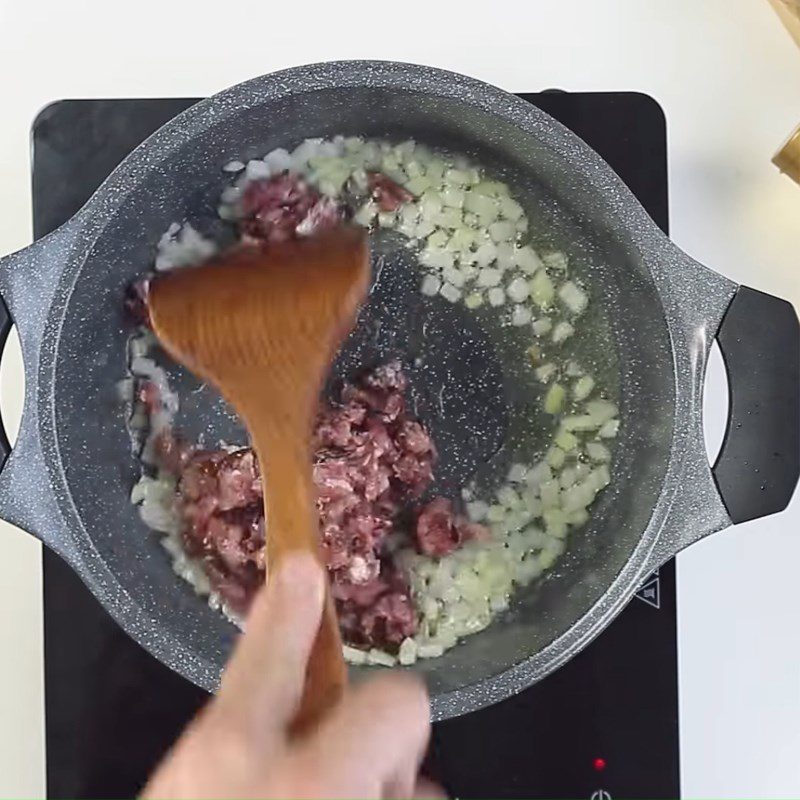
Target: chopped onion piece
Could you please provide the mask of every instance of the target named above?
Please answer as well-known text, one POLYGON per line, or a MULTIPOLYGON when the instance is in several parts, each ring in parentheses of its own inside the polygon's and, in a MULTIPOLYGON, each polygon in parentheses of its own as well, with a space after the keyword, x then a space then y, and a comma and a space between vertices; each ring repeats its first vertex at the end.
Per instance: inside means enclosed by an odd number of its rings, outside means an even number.
POLYGON ((429 190, 424 193, 420 200, 420 207, 421 213, 424 218, 431 219, 436 215, 441 212, 443 204, 440 193, 434 190, 429 190))
POLYGON ((566 281, 560 288, 558 293, 560 298, 569 311, 576 315, 581 314, 586 308, 588 304, 588 295, 572 281, 566 281))
POLYGON ((560 503, 560 486, 558 480, 551 480, 542 484, 540 488, 540 495, 543 508, 545 512, 549 509, 558 507, 560 503))
POLYGON ((504 304, 505 300, 505 293, 501 287, 496 286, 488 290, 487 296, 490 305, 494 307, 498 307, 504 304))
POLYGON ((538 270, 531 281, 530 289, 533 302, 541 308, 549 307, 552 303, 555 292, 554 285, 545 270, 538 270))
POLYGON ((609 469, 606 464, 601 464, 591 471, 585 482, 588 483, 594 487, 595 491, 599 491, 609 485, 611 481, 611 477, 609 469))
POLYGON ((378 209, 375 203, 369 201, 362 206, 355 214, 353 218, 356 223, 357 224, 363 227, 370 227, 377 213, 378 209))
POLYGON ((439 290, 439 294, 451 303, 457 302, 461 297, 461 291, 452 284, 447 282, 445 282, 439 290))
POLYGON ((443 248, 447 246, 449 242, 449 238, 446 232, 440 229, 437 229, 428 237, 427 242, 428 246, 434 248, 443 248))
POLYGON ((430 218, 434 223, 446 228, 453 230, 461 227, 463 223, 462 212, 456 208, 449 207, 444 209, 430 218))
POLYGON ((496 504, 489 506, 486 516, 486 519, 490 522, 502 522, 506 516, 506 510, 504 506, 496 504))
POLYGON ((579 377, 583 376, 585 372, 583 368, 576 361, 572 360, 567 363, 566 370, 566 374, 571 377, 579 377))
POLYGON ((444 279, 459 289, 463 287, 465 282, 465 278, 462 272, 454 266, 449 267, 444 267, 443 274, 444 279))
POLYGON ((497 492, 497 499, 499 503, 511 509, 517 509, 521 504, 521 499, 517 493, 512 487, 506 485, 501 487, 497 492))
POLYGON ((493 198, 478 191, 478 187, 474 187, 466 193, 464 201, 464 209, 482 219, 493 219, 497 217, 499 211, 497 201, 493 198))
POLYGON ((439 291, 441 287, 441 282, 439 278, 434 275, 426 275, 423 279, 421 286, 421 293, 427 296, 435 296, 439 291))
POLYGON ((269 166, 259 159, 255 159, 248 162, 245 168, 245 178, 247 182, 270 177, 270 170, 269 166))
POLYGON ((508 242, 503 242, 496 245, 496 267, 502 271, 510 270, 514 265, 514 249, 512 244, 508 242))
POLYGON ((430 179, 424 175, 418 175, 412 177, 406 182, 405 187, 410 193, 417 197, 425 193, 431 186, 430 179))
POLYGON ((516 305, 513 310, 511 320, 512 325, 519 327, 526 325, 532 320, 532 312, 527 306, 521 305, 516 305))
POLYGON ((561 422, 564 429, 568 431, 583 431, 596 429, 599 424, 594 417, 588 414, 582 415, 569 415, 564 417, 561 422))
POLYGON ((226 163, 222 168, 223 172, 234 173, 241 172, 245 168, 245 164, 239 160, 233 160, 226 163))
POLYGON ((459 209, 463 208, 465 196, 465 192, 462 190, 454 186, 445 186, 441 193, 442 202, 444 206, 451 207, 459 209))
POLYGON ((557 366, 552 363, 546 363, 535 369, 535 375, 537 380, 542 383, 548 383, 553 376, 557 373, 557 366))
POLYGON ((555 445, 548 450, 546 457, 547 462, 554 470, 558 470, 564 465, 566 458, 565 452, 555 445))
POLYGON ((604 424, 599 431, 599 436, 602 438, 615 438, 618 432, 620 422, 617 418, 604 424))
POLYGON ((574 451, 577 447, 579 443, 578 439, 572 432, 561 429, 554 439, 556 445, 565 452, 568 453, 574 451))
POLYGON ((561 320, 563 321, 558 322, 553 330, 552 337, 553 342, 557 344, 562 343, 574 333, 574 327, 569 322, 561 320))
POLYGON ((586 445, 586 450, 589 458, 596 462, 609 462, 611 459, 611 452, 605 445, 599 442, 588 442, 586 445))
POLYGON ((513 256, 513 261, 522 271, 532 275, 538 271, 542 266, 542 262, 539 257, 530 246, 525 246, 515 250, 513 256))
POLYGON ((414 663, 417 659, 418 646, 414 639, 407 637, 402 642, 398 651, 398 660, 401 665, 408 666, 414 663))
POLYGON ((587 398, 591 393, 596 383, 592 377, 587 375, 580 378, 575 382, 573 389, 573 395, 577 401, 581 401, 587 398))
POLYGON ((590 400, 586 405, 586 410, 596 421, 598 427, 616 416, 618 412, 617 406, 613 403, 607 400, 601 399, 590 400))
POLYGON ((238 202, 241 197, 243 191, 241 187, 235 186, 227 186, 222 192, 220 198, 221 202, 225 204, 234 204, 238 202))
MULTIPOLYGON (((490 242, 487 242, 479 246, 475 254, 477 264, 482 267, 486 267, 491 263, 496 260, 497 254, 497 250, 496 245, 490 242)), ((496 269, 493 271, 498 273, 498 283, 499 281, 500 271, 496 269)))
POLYGON ((380 227, 389 228, 394 226, 396 220, 396 216, 395 212, 379 212, 378 217, 378 222, 380 227))
POLYGON ((499 221, 492 223, 489 227, 489 233, 491 237, 496 243, 512 241, 516 235, 516 227, 511 222, 505 221, 499 221))
POLYGON ((482 287, 495 287, 500 283, 502 275, 499 270, 489 267, 485 267, 479 271, 477 279, 477 284, 482 287))
POLYGON ((449 250, 427 247, 420 253, 420 260, 423 265, 435 269, 444 269, 445 267, 452 266, 454 262, 453 254, 449 250))
POLYGON ((466 172, 455 168, 451 168, 446 171, 444 176, 446 181, 452 184, 462 186, 469 183, 469 177, 466 172))
POLYGON ((444 653, 444 648, 442 644, 433 642, 419 645, 417 654, 419 658, 435 658, 440 656, 444 653))
POLYGON ((524 483, 528 470, 527 466, 521 463, 514 463, 511 467, 508 474, 508 480, 513 483, 524 483))
POLYGON ((533 331, 536 336, 542 336, 547 334, 552 328, 552 320, 547 317, 543 317, 534 321, 532 327, 533 331))
POLYGON ((560 473, 559 480, 562 489, 568 489, 576 483, 577 479, 576 471, 574 467, 564 467, 560 473))
POLYGON ((524 212, 522 206, 512 198, 509 196, 503 196, 500 201, 500 212, 502 216, 514 222, 521 218, 524 212))
POLYGON ((475 309, 483 304, 483 296, 478 292, 473 292, 465 298, 465 305, 470 309, 475 309))
POLYGON ((511 300, 516 303, 521 303, 529 296, 530 290, 528 281, 522 277, 515 277, 508 285, 506 289, 508 295, 511 300))
POLYGON ((587 480, 573 486, 563 492, 562 499, 562 507, 565 512, 569 513, 588 506, 594 499, 597 490, 593 481, 587 480))
POLYGON ((466 503, 466 509, 469 519, 474 522, 480 522, 486 518, 489 508, 488 504, 479 500, 466 503))
POLYGON ((555 382, 549 389, 545 396, 544 403, 544 409, 547 414, 558 414, 562 410, 566 395, 566 391, 561 384, 555 382))
POLYGON ((535 488, 539 487, 543 483, 552 479, 553 475, 551 468, 546 461, 541 461, 531 468, 526 475, 526 482, 530 487, 535 488))
POLYGON ((548 268, 559 271, 567 271, 568 263, 566 255, 562 252, 551 252, 541 257, 544 263, 548 268))
MULTIPOLYGON (((545 510, 543 516, 545 523, 546 532, 550 537, 561 540, 567 535, 567 519, 565 514, 561 509, 555 508, 545 510)), ((556 552, 556 548, 552 548, 546 547, 546 551, 556 552)))
POLYGON ((374 648, 367 652, 367 662, 368 664, 392 667, 396 664, 396 659, 392 655, 380 650, 374 648))
POLYGON ((343 644, 342 649, 343 655, 346 662, 355 665, 362 665, 367 663, 367 652, 351 646, 343 644))

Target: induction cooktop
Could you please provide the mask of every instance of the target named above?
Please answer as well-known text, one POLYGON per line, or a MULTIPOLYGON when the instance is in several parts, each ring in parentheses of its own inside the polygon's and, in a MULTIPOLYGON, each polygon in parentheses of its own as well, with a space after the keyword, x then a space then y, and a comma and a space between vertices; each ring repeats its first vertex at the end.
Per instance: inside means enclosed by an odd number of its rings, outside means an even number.
MULTIPOLYGON (((435 725, 425 769, 458 798, 673 798, 679 795, 675 565, 671 561, 651 576, 619 617, 584 651, 552 675, 517 696, 489 708, 435 725)), ((208 695, 153 659, 120 629, 67 566, 49 551, 43 552, 47 781, 49 797, 117 798, 134 796, 156 762, 208 695)), ((43 236, 73 215, 123 157, 159 126, 193 103, 194 99, 61 100, 43 109, 33 124, 33 208, 35 237, 43 236)), ((636 93, 569 93, 552 91, 520 95, 572 129, 610 163, 663 229, 667 228, 666 132, 663 112, 653 99, 636 93)))

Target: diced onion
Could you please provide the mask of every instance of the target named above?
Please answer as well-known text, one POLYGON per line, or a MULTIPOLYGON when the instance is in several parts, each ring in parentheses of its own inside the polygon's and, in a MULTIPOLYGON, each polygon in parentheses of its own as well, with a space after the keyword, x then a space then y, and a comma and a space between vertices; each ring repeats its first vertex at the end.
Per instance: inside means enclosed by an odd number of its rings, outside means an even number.
POLYGON ((514 263, 524 272, 530 274, 534 274, 543 266, 541 260, 535 252, 530 246, 525 246, 515 250, 513 256, 514 263))
POLYGON ((568 322, 563 320, 558 322, 553 330, 552 337, 553 342, 557 344, 562 343, 574 333, 574 327, 568 322))
POLYGON ((550 466, 544 461, 537 464, 529 470, 526 476, 526 483, 533 488, 539 487, 543 483, 552 479, 553 475, 550 466))
POLYGON ((552 252, 541 256, 544 263, 548 268, 562 272, 567 270, 568 262, 566 255, 561 252, 552 252))
POLYGON ((496 286, 488 290, 487 297, 490 305, 496 307, 503 305, 505 301, 505 293, 501 287, 496 286))
POLYGON ((615 438, 618 432, 619 426, 619 419, 611 420, 603 425, 599 431, 600 438, 615 438))
POLYGON ((542 336, 548 333, 552 328, 552 322, 550 318, 546 317, 542 317, 534 321, 532 327, 533 331, 536 336, 542 336))
POLYGON ((577 437, 572 432, 561 429, 554 439, 556 445, 565 452, 569 453, 576 449, 579 443, 577 437))
POLYGON ((617 415, 618 410, 616 405, 608 400, 600 399, 590 400, 586 405, 586 410, 596 421, 598 427, 603 424, 612 419, 617 415))
POLYGON ((588 297, 585 292, 581 289, 572 281, 566 281, 560 288, 558 293, 561 300, 571 313, 577 315, 582 313, 586 308, 588 304, 588 297))
POLYGON ((519 327, 526 325, 532 320, 532 312, 527 306, 521 305, 515 305, 512 314, 511 321, 512 325, 519 327))
POLYGON ((552 363, 547 363, 540 366, 535 369, 535 375, 538 381, 542 383, 547 383, 557 372, 557 366, 552 363))
POLYGON ((466 297, 465 301, 465 305, 470 309, 475 309, 482 305, 483 301, 483 296, 478 292, 473 292, 466 297))
POLYGON ((502 274, 499 270, 489 267, 485 267, 478 272, 477 282, 478 286, 485 287, 496 287, 501 282, 502 274))
POLYGON ((573 395, 576 401, 581 401, 587 398, 591 393, 595 384, 594 379, 590 376, 583 376, 576 381, 573 388, 573 395))
POLYGON ((552 415, 557 414, 562 410, 566 395, 566 389, 560 384, 555 382, 549 389, 545 396, 544 403, 544 408, 545 412, 552 415))
POLYGON ((540 486, 540 496, 543 508, 546 510, 558 507, 560 503, 560 486, 558 480, 551 480, 544 483, 540 486))
POLYGON ((565 452, 555 445, 548 450, 546 457, 547 462, 554 470, 558 470, 564 465, 566 458, 565 452))
POLYGON ((461 297, 461 291, 451 283, 445 282, 439 290, 439 294, 451 303, 457 302, 461 297))
POLYGON ((599 442, 588 442, 586 445, 586 451, 590 459, 596 462, 607 462, 611 460, 611 452, 605 445, 599 442))
POLYGON ((511 467, 508 474, 508 481, 514 483, 520 483, 524 482, 528 471, 527 465, 520 463, 514 463, 511 467))
POLYGON ((467 514, 471 521, 476 522, 480 522, 485 519, 489 508, 488 504, 480 500, 476 500, 466 504, 467 514))
POLYGON ((439 278, 434 275, 426 275, 423 279, 421 286, 421 293, 427 296, 435 296, 439 291, 441 287, 441 282, 439 278))
POLYGON ((532 301, 541 308, 548 308, 552 303, 555 292, 554 286, 550 278, 544 270, 538 270, 532 279, 530 286, 532 301))
POLYGON ((519 303, 523 302, 529 295, 530 291, 529 283, 525 278, 517 277, 510 282, 506 289, 508 295, 512 302, 519 303))

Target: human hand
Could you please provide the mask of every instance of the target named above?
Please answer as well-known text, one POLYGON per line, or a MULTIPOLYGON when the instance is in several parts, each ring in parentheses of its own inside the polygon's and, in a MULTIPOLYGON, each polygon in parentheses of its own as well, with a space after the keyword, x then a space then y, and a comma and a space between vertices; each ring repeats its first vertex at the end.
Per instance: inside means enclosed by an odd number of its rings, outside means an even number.
POLYGON ((388 674, 347 690, 342 701, 314 731, 300 739, 291 739, 287 732, 300 701, 308 658, 321 618, 324 590, 324 572, 309 555, 287 555, 279 571, 255 600, 247 621, 247 633, 242 636, 224 673, 220 691, 189 726, 152 777, 144 791, 143 798, 366 798, 443 797, 441 790, 417 776, 430 733, 428 696, 421 682, 405 674, 388 674))

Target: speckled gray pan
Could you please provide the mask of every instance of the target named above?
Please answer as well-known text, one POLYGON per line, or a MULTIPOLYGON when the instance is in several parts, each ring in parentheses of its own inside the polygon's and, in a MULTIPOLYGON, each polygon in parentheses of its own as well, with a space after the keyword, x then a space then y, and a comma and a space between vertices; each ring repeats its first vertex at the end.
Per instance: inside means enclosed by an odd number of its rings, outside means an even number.
POLYGON ((222 163, 294 144, 306 137, 342 133, 415 139, 473 154, 503 173, 515 191, 550 208, 561 239, 593 264, 584 275, 605 317, 619 364, 618 387, 623 422, 613 465, 614 481, 597 505, 587 531, 573 538, 564 559, 545 582, 521 594, 506 615, 444 656, 415 666, 429 680, 435 718, 458 715, 504 698, 555 670, 596 636, 623 607, 649 572, 682 548, 732 522, 784 508, 797 482, 797 319, 788 303, 739 286, 693 261, 664 236, 609 167, 580 140, 540 110, 503 91, 459 75, 412 65, 375 62, 346 62, 302 67, 248 81, 194 106, 162 128, 129 156, 76 216, 50 236, 0 262, 0 292, 21 338, 27 383, 20 435, 0 474, 0 515, 35 535, 64 558, 126 631, 160 660, 204 688, 214 690, 235 630, 174 576, 156 538, 142 527, 128 499, 136 471, 115 397, 126 333, 121 316, 122 289, 151 262, 156 240, 172 221, 213 211, 223 179, 222 163), (731 376, 732 408, 728 435, 719 463, 711 470, 705 451, 701 416, 703 380, 709 348, 716 335, 721 340, 731 376))

